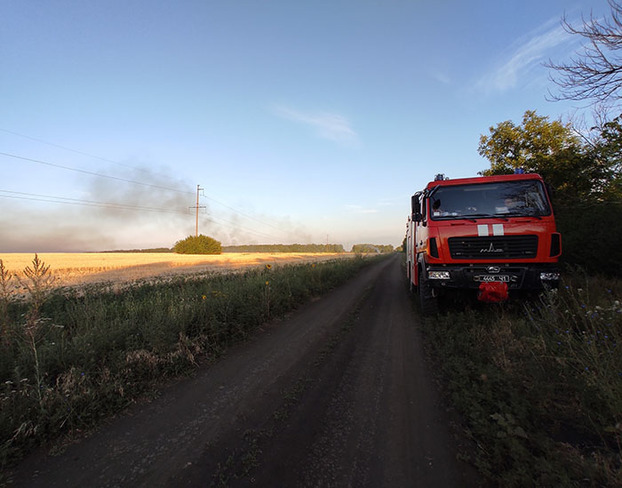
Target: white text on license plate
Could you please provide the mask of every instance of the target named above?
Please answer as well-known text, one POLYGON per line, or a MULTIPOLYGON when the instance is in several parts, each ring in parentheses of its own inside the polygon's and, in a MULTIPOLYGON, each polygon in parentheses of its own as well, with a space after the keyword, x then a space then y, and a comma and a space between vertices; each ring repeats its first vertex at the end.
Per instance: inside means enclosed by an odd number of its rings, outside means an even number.
POLYGON ((485 282, 510 282, 510 277, 507 275, 480 275, 476 277, 476 281, 485 282))

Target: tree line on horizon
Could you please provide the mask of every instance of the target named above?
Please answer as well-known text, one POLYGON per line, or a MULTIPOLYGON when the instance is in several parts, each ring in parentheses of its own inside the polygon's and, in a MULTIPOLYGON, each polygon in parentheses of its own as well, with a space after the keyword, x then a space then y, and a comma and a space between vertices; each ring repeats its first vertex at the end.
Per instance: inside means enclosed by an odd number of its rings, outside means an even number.
MULTIPOLYGON (((102 251, 106 253, 118 252, 135 253, 163 253, 172 252, 180 254, 210 254, 233 253, 256 253, 260 252, 271 253, 343 253, 347 252, 342 244, 257 244, 222 246, 220 242, 208 236, 200 235, 198 236, 191 236, 179 241, 171 248, 132 249, 128 250, 102 251)), ((365 244, 354 244, 350 252, 362 254, 377 253, 391 253, 396 249, 391 245, 365 244)))
MULTIPOLYGON (((336 253, 343 253, 347 252, 342 244, 262 244, 258 245, 247 245, 223 246, 223 252, 270 252, 274 253, 285 252, 336 253)), ((382 253, 393 252, 395 248, 391 245, 359 244, 354 244, 350 252, 355 253, 382 253)))

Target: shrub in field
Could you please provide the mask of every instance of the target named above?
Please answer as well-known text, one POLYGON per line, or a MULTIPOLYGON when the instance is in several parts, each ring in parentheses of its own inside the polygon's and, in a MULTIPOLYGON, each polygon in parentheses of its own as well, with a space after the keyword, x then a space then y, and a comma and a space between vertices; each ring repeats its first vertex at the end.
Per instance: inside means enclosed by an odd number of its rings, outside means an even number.
MULTIPOLYGON (((35 305, 34 296, 30 302, 8 302, 5 316, 10 340, 0 342, 0 467, 4 468, 33 446, 79 430, 91 428, 100 419, 122 409, 138 397, 152 390, 159 380, 191 371, 199 364, 218 356, 229 346, 246 338, 269 319, 281 316, 312 297, 322 294, 348 279, 373 259, 353 258, 314 264, 293 265, 274 268, 270 266, 237 274, 179 278, 166 283, 135 284, 120 293, 95 287, 85 292, 57 291, 50 294, 44 293, 36 303, 39 325, 30 332, 23 322, 35 305)), ((39 274, 48 269, 41 263, 39 274)))
POLYGON ((539 300, 450 313, 434 324, 426 320, 425 333, 433 345, 446 378, 453 403, 464 415, 468 433, 479 447, 472 460, 480 470, 501 486, 580 486, 622 486, 621 448, 622 444, 622 330, 621 282, 611 279, 595 279, 575 274, 558 290, 544 294, 539 300))
POLYGON ((210 237, 201 234, 197 236, 190 236, 175 243, 173 250, 175 253, 184 254, 222 254, 222 247, 220 242, 210 237))

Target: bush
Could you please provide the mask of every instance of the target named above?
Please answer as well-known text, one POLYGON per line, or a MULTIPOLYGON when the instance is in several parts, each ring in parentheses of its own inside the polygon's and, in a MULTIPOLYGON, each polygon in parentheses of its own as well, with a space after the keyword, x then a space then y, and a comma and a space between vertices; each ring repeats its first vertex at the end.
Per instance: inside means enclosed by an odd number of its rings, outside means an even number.
POLYGON ((622 221, 620 217, 622 210, 622 205, 618 202, 609 202, 589 205, 557 206, 556 211, 557 226, 562 235, 562 262, 585 269, 590 274, 603 274, 609 276, 622 276, 622 247, 620 243, 622 239, 622 221))
POLYGON ((201 234, 198 236, 190 236, 185 239, 179 241, 174 245, 173 252, 180 254, 222 254, 222 247, 220 242, 210 237, 201 234))

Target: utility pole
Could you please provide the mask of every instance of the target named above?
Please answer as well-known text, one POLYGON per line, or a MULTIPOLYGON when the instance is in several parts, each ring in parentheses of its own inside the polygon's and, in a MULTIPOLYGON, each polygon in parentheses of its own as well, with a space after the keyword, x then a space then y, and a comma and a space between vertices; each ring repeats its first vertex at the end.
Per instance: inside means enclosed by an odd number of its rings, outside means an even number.
POLYGON ((201 208, 207 208, 204 206, 200 206, 199 203, 199 192, 203 190, 205 190, 199 186, 201 185, 197 185, 196 206, 194 207, 189 207, 191 208, 195 208, 196 210, 196 214, 195 233, 195 237, 198 237, 198 230, 199 210, 201 208))

